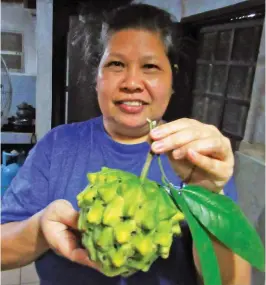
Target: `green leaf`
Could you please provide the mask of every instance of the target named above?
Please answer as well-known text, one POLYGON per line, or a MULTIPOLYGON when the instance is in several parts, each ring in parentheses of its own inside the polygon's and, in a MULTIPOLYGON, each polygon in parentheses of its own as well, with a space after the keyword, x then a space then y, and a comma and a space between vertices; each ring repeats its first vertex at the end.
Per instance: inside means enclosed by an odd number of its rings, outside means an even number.
POLYGON ((200 223, 220 241, 234 252, 250 263, 253 266, 262 271, 264 271, 265 264, 264 247, 260 238, 255 229, 245 216, 241 209, 236 203, 226 196, 217 194, 199 186, 191 185, 187 185, 182 190, 183 196, 190 210, 200 223))
POLYGON ((221 280, 219 268, 218 263, 213 246, 212 242, 209 236, 203 227, 199 223, 192 214, 189 209, 183 196, 182 191, 180 192, 170 186, 170 190, 174 201, 181 209, 185 216, 188 223, 197 252, 200 262, 203 279, 205 285, 222 285, 221 280))

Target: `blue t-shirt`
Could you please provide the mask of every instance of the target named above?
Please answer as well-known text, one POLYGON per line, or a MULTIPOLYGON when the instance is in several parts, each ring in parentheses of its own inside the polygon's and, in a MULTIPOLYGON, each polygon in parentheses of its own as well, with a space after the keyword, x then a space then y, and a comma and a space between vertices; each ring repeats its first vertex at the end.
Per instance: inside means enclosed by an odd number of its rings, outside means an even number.
MULTIPOLYGON (((2 223, 24 220, 46 207, 51 202, 58 199, 65 199, 71 202, 75 209, 78 210, 76 195, 83 190, 88 183, 86 173, 100 171, 103 166, 124 170, 139 175, 150 147, 147 142, 131 145, 120 144, 114 141, 104 130, 102 117, 98 117, 88 121, 59 126, 51 130, 30 152, 23 166, 13 180, 9 188, 4 195, 2 202, 2 223)), ((188 228, 185 223, 182 227, 183 235, 174 239, 169 258, 165 260, 159 258, 151 267, 148 273, 139 272, 128 278, 117 277, 109 278, 91 268, 77 264, 55 254, 51 249, 36 260, 36 268, 42 285, 132 285, 136 284, 155 285, 187 285, 196 284, 196 275, 192 255, 192 241, 188 228)), ((179 185, 181 181, 172 170, 166 156, 162 154, 162 162, 168 178, 174 184, 179 185)), ((157 162, 153 159, 147 178, 161 183, 161 174, 157 162)), ((226 195, 236 200, 236 190, 232 179, 224 189, 226 195)))

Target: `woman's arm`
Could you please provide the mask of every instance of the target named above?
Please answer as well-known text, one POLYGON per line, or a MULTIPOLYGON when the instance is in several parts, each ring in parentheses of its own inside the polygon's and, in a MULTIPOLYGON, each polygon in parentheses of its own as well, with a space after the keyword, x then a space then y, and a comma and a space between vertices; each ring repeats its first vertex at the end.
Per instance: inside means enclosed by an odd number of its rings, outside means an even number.
POLYGON ((49 205, 44 209, 25 221, 8 223, 1 226, 1 250, 2 248, 1 262, 3 270, 11 269, 23 266, 28 264, 35 260, 49 249, 53 250, 58 254, 70 260, 93 268, 98 269, 97 265, 89 259, 87 251, 79 247, 79 242, 72 229, 77 229, 78 213, 67 200, 56 200, 49 205))
MULTIPOLYGON (((215 252, 217 257, 221 275, 222 283, 224 285, 251 285, 251 267, 248 262, 247 262, 227 248, 214 237, 212 236, 212 240, 215 252)), ((200 277, 202 277, 200 264, 196 249, 193 244, 193 256, 195 265, 198 273, 200 277)))
MULTIPOLYGON (((173 168, 178 176, 183 180, 189 179, 189 184, 193 184, 202 186, 212 191, 219 193, 224 187, 232 176, 234 168, 234 156, 231 145, 230 140, 222 135, 222 134, 216 127, 202 123, 193 119, 183 118, 172 122, 161 125, 151 131, 151 138, 154 142, 152 144, 152 151, 157 154, 163 153, 167 153, 173 168)), ((224 246, 217 240, 213 238, 213 242, 220 268, 223 285, 250 285, 251 269, 249 264, 224 246)), ((201 272, 198 257, 193 246, 193 252, 194 262, 199 273, 201 272)))
POLYGON ((27 265, 33 261, 45 252, 49 247, 46 241, 42 232, 40 224, 40 219, 43 211, 37 213, 30 218, 26 220, 19 222, 12 222, 5 224, 1 225, 1 262, 2 270, 12 269, 27 265))

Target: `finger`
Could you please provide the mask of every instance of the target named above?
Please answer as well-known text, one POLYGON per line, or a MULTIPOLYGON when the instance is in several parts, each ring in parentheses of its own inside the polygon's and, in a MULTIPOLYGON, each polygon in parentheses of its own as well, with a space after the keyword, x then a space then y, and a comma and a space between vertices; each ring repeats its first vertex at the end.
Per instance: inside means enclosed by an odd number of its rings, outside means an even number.
POLYGON ((76 248, 78 249, 74 249, 71 254, 71 260, 74 262, 80 263, 80 264, 91 267, 99 271, 101 267, 94 262, 89 259, 88 252, 85 250, 81 248, 76 248))
POLYGON ((157 140, 165 137, 171 134, 178 132, 183 129, 193 126, 198 126, 203 124, 195 120, 186 118, 182 118, 169 123, 163 124, 155 128, 151 131, 150 135, 153 140, 157 140))
POLYGON ((52 215, 50 219, 53 220, 57 221, 74 229, 78 229, 78 221, 79 213, 75 210, 70 202, 65 200, 59 200, 55 201, 58 202, 53 206, 55 207, 53 212, 54 216, 54 218, 52 215))
POLYGON ((88 252, 84 249, 78 247, 78 243, 76 238, 75 235, 70 232, 65 231, 60 234, 58 240, 57 247, 52 247, 53 250, 60 256, 62 256, 74 262, 76 262, 99 270, 100 268, 97 264, 90 260, 89 257, 88 252))
POLYGON ((58 232, 55 233, 54 244, 53 249, 60 254, 69 259, 71 259, 71 255, 74 250, 78 248, 78 242, 76 237, 73 233, 66 229, 67 230, 65 230, 58 232))
POLYGON ((228 180, 228 177, 231 177, 233 169, 232 167, 228 166, 228 163, 212 158, 208 157, 197 152, 191 149, 189 149, 187 155, 187 159, 190 161, 195 165, 201 169, 205 170, 208 173, 215 176, 216 178, 228 180))
POLYGON ((156 141, 152 143, 151 148, 154 153, 161 153, 169 151, 174 149, 179 148, 194 141, 199 139, 200 138, 204 138, 210 135, 209 134, 208 132, 203 132, 205 131, 200 128, 190 127, 191 128, 186 128, 176 133, 174 133, 162 139, 156 141))
POLYGON ((209 137, 196 140, 189 143, 173 151, 172 154, 175 159, 182 159, 186 157, 189 149, 193 149, 194 151, 203 155, 223 161, 227 160, 230 165, 233 161, 233 157, 231 149, 226 145, 225 145, 220 136, 216 137, 209 137))

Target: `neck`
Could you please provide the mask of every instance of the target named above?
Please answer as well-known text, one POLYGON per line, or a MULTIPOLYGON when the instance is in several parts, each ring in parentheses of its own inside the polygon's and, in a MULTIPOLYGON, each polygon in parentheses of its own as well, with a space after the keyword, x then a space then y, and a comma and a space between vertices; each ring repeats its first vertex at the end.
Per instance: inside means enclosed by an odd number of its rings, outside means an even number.
POLYGON ((109 121, 104 118, 103 121, 104 127, 106 131, 112 138, 114 140, 117 142, 125 144, 135 144, 144 142, 148 141, 149 135, 149 126, 150 125, 146 124, 142 127, 134 128, 130 128, 119 125, 116 124, 118 123, 113 123, 109 121))

